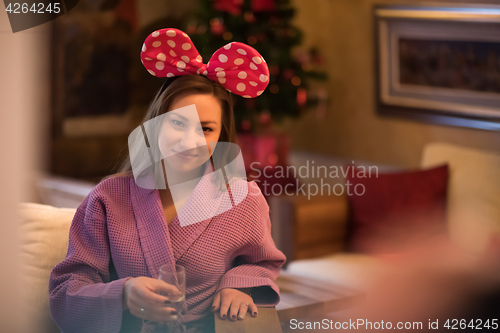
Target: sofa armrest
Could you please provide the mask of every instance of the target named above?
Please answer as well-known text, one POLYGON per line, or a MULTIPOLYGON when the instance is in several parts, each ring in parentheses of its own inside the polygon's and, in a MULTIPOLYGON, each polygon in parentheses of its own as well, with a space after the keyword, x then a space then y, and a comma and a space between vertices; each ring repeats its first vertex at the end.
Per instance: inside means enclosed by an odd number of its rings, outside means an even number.
POLYGON ((307 196, 277 196, 269 198, 270 214, 272 225, 272 235, 277 247, 287 256, 287 262, 299 259, 313 258, 338 252, 344 249, 348 216, 348 202, 346 196, 317 196, 308 200, 307 196))

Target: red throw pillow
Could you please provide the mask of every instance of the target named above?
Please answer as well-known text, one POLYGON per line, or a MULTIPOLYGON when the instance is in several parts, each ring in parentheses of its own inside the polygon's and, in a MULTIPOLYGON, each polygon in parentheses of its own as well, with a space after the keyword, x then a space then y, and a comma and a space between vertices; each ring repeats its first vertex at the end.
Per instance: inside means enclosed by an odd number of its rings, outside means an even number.
POLYGON ((448 173, 448 165, 432 168, 433 169, 381 174, 376 175, 373 169, 370 176, 367 168, 363 174, 363 167, 353 167, 355 172, 349 171, 346 179, 349 199, 351 228, 348 249, 354 252, 373 253, 393 253, 398 252, 409 245, 418 245, 431 235, 443 232, 446 228, 446 204, 448 173))

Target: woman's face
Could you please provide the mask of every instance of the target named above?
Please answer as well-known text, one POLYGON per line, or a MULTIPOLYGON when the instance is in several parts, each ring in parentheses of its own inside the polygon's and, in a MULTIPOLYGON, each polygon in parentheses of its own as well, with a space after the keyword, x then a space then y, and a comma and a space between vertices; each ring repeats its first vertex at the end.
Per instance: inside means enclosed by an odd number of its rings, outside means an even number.
POLYGON ((159 148, 166 163, 176 171, 185 172, 191 171, 205 163, 210 157, 215 146, 219 139, 222 127, 222 109, 220 101, 212 95, 204 94, 190 94, 178 97, 174 100, 169 110, 164 116, 159 135, 159 148))

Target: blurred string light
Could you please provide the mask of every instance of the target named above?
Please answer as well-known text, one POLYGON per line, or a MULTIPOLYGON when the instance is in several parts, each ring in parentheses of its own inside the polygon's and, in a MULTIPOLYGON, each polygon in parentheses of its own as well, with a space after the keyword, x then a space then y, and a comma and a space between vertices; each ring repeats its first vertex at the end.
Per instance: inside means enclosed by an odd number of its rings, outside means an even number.
POLYGON ((303 88, 299 88, 297 91, 297 101, 298 105, 303 106, 306 104, 307 100, 307 90, 303 88))
POLYGON ((207 30, 207 26, 203 25, 201 25, 197 27, 196 32, 198 34, 205 34, 207 30))
POLYGON ((249 36, 247 39, 248 44, 253 45, 257 43, 257 38, 254 36, 249 36))
POLYGON ((300 86, 301 82, 301 80, 298 76, 294 76, 291 81, 293 85, 298 86, 300 86))
POLYGON ((275 153, 271 153, 268 157, 268 161, 271 165, 275 165, 278 164, 278 159, 279 161, 278 155, 275 153))
POLYGON ((210 25, 213 26, 215 25, 216 26, 221 24, 221 20, 218 18, 212 18, 210 21, 210 25))

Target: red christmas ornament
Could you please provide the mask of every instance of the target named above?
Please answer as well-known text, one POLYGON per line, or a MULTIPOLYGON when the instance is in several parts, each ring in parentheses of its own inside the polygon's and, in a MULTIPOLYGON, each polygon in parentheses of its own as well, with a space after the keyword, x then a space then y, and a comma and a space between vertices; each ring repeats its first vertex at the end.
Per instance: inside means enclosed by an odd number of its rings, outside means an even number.
POLYGON ((271 119, 271 116, 269 112, 261 112, 259 116, 259 122, 262 124, 266 124, 270 123, 271 119))
POLYGON ((272 11, 276 9, 274 0, 252 0, 252 9, 257 12, 260 11, 272 11))
POLYGON ((313 61, 317 64, 319 65, 323 64, 323 58, 318 54, 317 54, 313 57, 313 61))
POLYGON ((221 35, 225 32, 225 28, 221 20, 217 18, 213 18, 210 22, 211 27, 211 31, 213 35, 221 35))
POLYGON ((248 98, 246 99, 245 100, 245 104, 247 108, 251 109, 255 108, 256 103, 255 99, 252 99, 248 98))
POLYGON ((299 64, 308 63, 311 61, 311 57, 309 53, 305 50, 301 50, 296 53, 295 58, 296 60, 299 64))
POLYGON ((243 130, 247 131, 251 129, 251 122, 248 120, 243 120, 241 124, 241 126, 242 130, 243 130))
POLYGON ((190 23, 187 27, 186 32, 189 34, 195 34, 197 29, 197 28, 196 24, 190 23))
POLYGON ((205 25, 201 25, 197 27, 196 32, 196 33, 201 34, 202 34, 206 33, 207 29, 207 26, 205 25))
POLYGON ((288 69, 286 69, 283 73, 283 77, 288 80, 292 79, 293 75, 294 77, 294 72, 292 70, 288 69))
POLYGON ((302 88, 299 88, 297 91, 297 103, 299 106, 303 106, 306 104, 307 98, 307 93, 306 89, 302 88))
POLYGON ((256 20, 255 16, 254 16, 253 12, 249 11, 247 11, 246 13, 245 11, 244 17, 246 22, 251 23, 255 22, 256 20))
POLYGON ((243 0, 215 0, 214 7, 215 10, 228 12, 229 13, 233 15, 240 15, 241 10, 241 6, 243 2, 243 0))
POLYGON ((257 38, 254 36, 249 36, 247 39, 248 44, 253 45, 257 43, 257 38))
POLYGON ((138 21, 137 8, 136 1, 132 0, 122 0, 117 6, 114 10, 115 15, 120 18, 126 21, 130 24, 132 29, 134 30, 136 29, 138 25, 138 21))
POLYGON ((310 54, 313 62, 320 65, 323 63, 323 59, 318 49, 318 48, 315 47, 310 50, 310 54))
MULTIPOLYGON (((227 12, 233 15, 241 15, 241 7, 243 3, 243 0, 214 0, 214 9, 227 12)), ((274 11, 276 8, 275 4, 275 0, 252 0, 251 6, 254 12, 269 11, 274 11)))

